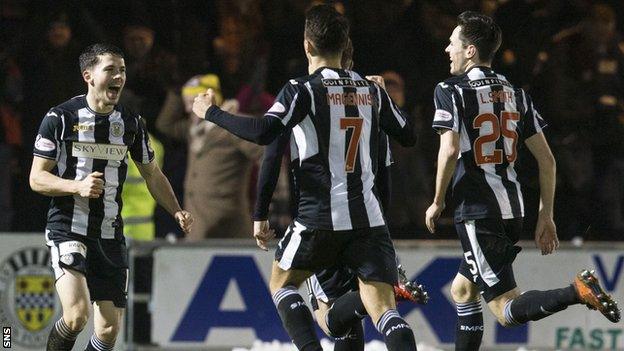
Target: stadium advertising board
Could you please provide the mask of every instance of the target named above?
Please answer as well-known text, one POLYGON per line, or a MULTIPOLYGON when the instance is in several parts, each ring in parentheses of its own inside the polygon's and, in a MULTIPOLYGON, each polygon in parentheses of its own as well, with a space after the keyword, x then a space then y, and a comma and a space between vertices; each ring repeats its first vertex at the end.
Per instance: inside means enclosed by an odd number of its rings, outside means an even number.
MULTIPOLYGON (((289 338, 283 330, 269 293, 268 281, 273 255, 254 248, 200 248, 164 247, 157 250, 154 256, 153 317, 152 340, 162 345, 181 347, 205 345, 216 346, 249 346, 256 340, 270 341, 277 340, 287 342, 289 338)), ((573 306, 559 314, 521 327, 506 329, 498 325, 484 306, 484 346, 511 347, 515 345, 544 348, 581 349, 603 349, 624 348, 624 334, 621 324, 612 324, 596 312, 590 312, 583 306, 573 306)), ((402 302, 398 308, 412 326, 418 340, 431 345, 449 346, 453 343, 456 314, 449 292, 450 285, 461 259, 459 249, 427 247, 423 248, 397 249, 399 257, 411 276, 426 286, 431 298, 426 307, 402 302)), ((537 250, 525 249, 518 257, 516 263, 516 279, 523 290, 560 288, 571 281, 578 270, 584 266, 594 269, 608 291, 619 301, 624 301, 623 265, 624 257, 621 250, 598 250, 564 249, 551 256, 542 256, 537 250)), ((367 339, 380 338, 370 321, 366 327, 367 339)))

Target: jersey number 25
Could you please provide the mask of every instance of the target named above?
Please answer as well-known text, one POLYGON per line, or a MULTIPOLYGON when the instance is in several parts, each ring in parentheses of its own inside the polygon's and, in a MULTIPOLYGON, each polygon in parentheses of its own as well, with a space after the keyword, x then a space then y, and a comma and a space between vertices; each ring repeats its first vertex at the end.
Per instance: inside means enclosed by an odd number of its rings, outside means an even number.
POLYGON ((518 134, 515 129, 516 123, 520 118, 520 114, 517 112, 501 111, 500 118, 494 114, 490 113, 485 113, 478 116, 473 120, 473 128, 482 129, 486 123, 491 124, 491 130, 488 134, 481 135, 475 139, 473 148, 474 152, 474 158, 477 165, 488 164, 502 164, 503 150, 494 148, 491 153, 485 154, 483 144, 492 142, 496 143, 502 135, 504 139, 503 141, 506 160, 510 163, 514 162, 518 156, 516 150, 518 138, 518 134))

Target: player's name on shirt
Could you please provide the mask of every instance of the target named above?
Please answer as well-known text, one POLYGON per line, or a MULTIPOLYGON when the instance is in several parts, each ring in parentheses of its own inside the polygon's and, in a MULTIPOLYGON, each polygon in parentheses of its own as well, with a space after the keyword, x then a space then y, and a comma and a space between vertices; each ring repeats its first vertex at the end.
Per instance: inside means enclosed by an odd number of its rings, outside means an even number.
POLYGON ((490 91, 486 93, 482 92, 478 92, 480 103, 484 104, 489 103, 510 103, 515 102, 515 91, 507 91, 501 90, 503 91, 490 91))
POLYGON ((372 94, 368 93, 345 92, 347 93, 327 93, 327 103, 331 105, 337 105, 354 106, 363 105, 372 106, 373 102, 373 98, 372 94))

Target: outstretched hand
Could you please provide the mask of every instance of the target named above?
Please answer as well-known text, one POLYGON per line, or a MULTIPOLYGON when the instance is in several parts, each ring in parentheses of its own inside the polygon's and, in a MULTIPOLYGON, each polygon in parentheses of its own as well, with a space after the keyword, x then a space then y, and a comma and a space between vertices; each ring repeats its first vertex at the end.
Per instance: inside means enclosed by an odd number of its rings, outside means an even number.
POLYGON ((197 116, 201 118, 205 118, 206 111, 213 105, 216 105, 216 98, 215 93, 213 89, 209 89, 204 93, 200 93, 195 97, 192 110, 197 116))

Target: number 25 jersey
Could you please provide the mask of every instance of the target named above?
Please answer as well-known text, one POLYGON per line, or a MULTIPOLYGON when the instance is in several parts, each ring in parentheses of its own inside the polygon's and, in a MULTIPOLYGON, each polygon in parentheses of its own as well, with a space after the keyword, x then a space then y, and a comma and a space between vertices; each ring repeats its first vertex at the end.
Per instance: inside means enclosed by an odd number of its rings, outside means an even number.
POLYGON ((536 133, 541 133, 546 124, 533 105, 531 98, 522 89, 513 87, 504 76, 496 73, 490 68, 477 66, 470 69, 464 74, 450 78, 438 84, 434 93, 435 113, 432 127, 439 132, 448 129, 459 134, 460 153, 453 179, 453 200, 456 205, 455 222, 474 219, 489 218, 511 219, 524 216, 524 206, 521 188, 514 166, 518 155, 518 149, 522 142, 536 133))

